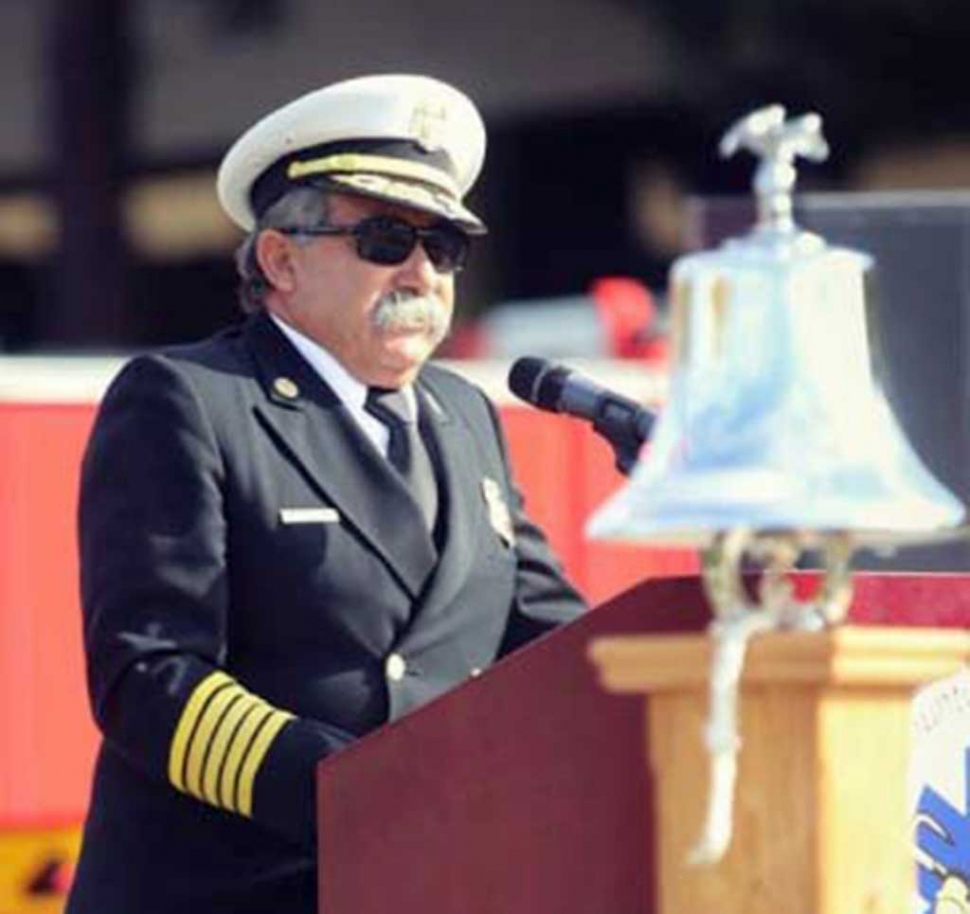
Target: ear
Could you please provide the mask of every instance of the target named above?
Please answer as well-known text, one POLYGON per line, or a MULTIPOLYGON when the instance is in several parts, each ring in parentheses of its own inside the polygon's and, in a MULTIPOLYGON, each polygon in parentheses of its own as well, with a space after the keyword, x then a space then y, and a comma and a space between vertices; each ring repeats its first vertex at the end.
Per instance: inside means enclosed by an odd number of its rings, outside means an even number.
POLYGON ((293 259, 293 247, 288 237, 273 229, 265 229, 257 236, 255 253, 256 259, 263 273, 272 287, 281 292, 288 293, 294 291, 296 283, 293 259))

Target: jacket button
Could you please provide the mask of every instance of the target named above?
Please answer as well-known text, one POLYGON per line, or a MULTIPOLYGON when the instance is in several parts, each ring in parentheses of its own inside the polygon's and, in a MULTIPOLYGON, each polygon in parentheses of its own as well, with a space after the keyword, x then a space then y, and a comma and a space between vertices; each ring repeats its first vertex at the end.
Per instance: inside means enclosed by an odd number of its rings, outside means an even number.
POLYGON ((287 377, 282 376, 275 378, 273 384, 273 389, 279 395, 289 400, 295 400, 299 395, 299 388, 295 382, 287 377))
POLYGON ((407 670, 407 665, 405 660, 399 653, 392 653, 386 658, 385 665, 385 673, 387 678, 394 682, 398 682, 403 679, 407 670))

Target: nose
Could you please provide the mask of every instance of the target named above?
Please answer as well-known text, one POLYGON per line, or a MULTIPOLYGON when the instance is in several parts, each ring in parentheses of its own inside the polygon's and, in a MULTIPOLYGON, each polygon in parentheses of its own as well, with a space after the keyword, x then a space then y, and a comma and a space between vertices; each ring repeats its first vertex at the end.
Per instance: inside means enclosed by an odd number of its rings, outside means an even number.
POLYGON ((435 268, 427 254, 422 243, 418 243, 409 256, 400 267, 400 275, 409 285, 413 285, 418 291, 424 294, 432 291, 440 280, 441 275, 435 268))

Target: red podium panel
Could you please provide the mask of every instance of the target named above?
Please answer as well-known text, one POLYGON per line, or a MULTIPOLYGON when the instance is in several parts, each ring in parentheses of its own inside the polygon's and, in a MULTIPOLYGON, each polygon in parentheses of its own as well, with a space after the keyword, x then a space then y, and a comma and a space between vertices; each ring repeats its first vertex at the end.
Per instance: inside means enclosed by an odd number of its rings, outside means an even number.
MULTIPOLYGON (((601 693, 585 657, 590 639, 608 634, 701 630, 710 617, 696 577, 650 581, 505 660, 476 679, 320 764, 318 771, 321 912, 335 914, 547 914, 643 914, 654 910, 651 789, 643 776, 645 742, 641 701, 601 693)), ((895 575, 859 575, 850 620, 856 624, 949 627, 970 627, 970 575, 895 575)), ((799 590, 811 588, 814 575, 797 575, 799 590)))

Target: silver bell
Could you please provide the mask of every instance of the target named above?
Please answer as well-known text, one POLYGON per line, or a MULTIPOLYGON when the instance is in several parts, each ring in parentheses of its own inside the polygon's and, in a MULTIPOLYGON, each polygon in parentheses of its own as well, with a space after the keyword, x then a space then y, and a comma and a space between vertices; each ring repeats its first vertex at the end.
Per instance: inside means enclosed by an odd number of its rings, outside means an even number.
POLYGON ((669 397, 644 460, 637 466, 629 483, 594 515, 587 531, 598 538, 708 545, 717 534, 739 529, 794 533, 803 547, 818 545, 829 534, 850 534, 854 545, 888 546, 924 540, 959 523, 964 513, 959 501, 932 477, 908 443, 873 376, 866 322, 866 277, 873 260, 862 252, 827 245, 819 236, 798 229, 791 217, 796 154, 820 160, 828 153, 816 114, 785 123, 784 109, 776 105, 747 116, 722 141, 723 155, 744 146, 762 157, 755 180, 760 220, 748 236, 726 242, 720 249, 683 257, 672 268, 671 282, 674 359, 669 397))

